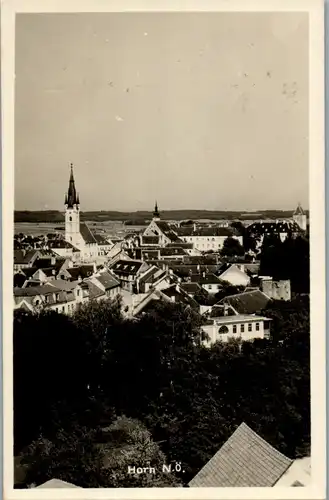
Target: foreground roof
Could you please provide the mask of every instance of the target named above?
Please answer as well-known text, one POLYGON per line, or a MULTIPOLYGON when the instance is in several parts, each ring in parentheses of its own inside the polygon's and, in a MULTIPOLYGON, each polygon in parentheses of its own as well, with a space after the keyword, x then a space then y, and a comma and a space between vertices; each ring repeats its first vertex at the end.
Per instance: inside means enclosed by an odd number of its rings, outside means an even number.
POLYGON ((54 478, 36 487, 39 488, 81 488, 71 483, 66 482, 59 479, 56 479, 54 478))
POLYGON ((292 464, 292 460, 283 455, 264 440, 244 423, 242 423, 220 449, 192 480, 189 484, 190 487, 272 487, 276 483, 292 464))

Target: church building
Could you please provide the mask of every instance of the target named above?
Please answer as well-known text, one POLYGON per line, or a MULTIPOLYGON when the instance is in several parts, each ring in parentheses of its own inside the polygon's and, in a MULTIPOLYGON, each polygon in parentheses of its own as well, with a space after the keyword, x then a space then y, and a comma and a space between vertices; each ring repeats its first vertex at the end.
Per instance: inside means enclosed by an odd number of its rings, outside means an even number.
POLYGON ((86 261, 96 261, 100 256, 104 256, 110 250, 111 246, 106 240, 99 235, 93 234, 87 224, 80 222, 80 203, 79 196, 76 190, 74 175, 73 170, 73 166, 71 163, 71 169, 70 174, 68 191, 65 196, 65 240, 72 245, 80 250, 81 254, 81 260, 86 261))

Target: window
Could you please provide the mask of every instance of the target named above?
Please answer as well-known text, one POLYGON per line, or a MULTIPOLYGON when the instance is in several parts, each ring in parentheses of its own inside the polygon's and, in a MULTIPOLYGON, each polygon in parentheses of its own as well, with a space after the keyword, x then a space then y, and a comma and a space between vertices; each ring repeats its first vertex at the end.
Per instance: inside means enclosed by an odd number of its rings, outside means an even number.
POLYGON ((225 334, 229 332, 228 327, 224 325, 222 326, 221 326, 218 332, 220 334, 225 334))
POLYGON ((72 221, 72 217, 70 215, 69 220, 71 223, 72 221))
POLYGON ((252 330, 252 325, 250 322, 248 325, 248 332, 251 332, 252 330))
POLYGON ((40 304, 40 300, 36 300, 35 303, 36 307, 37 306, 40 304))
POLYGON ((212 285, 209 285, 208 288, 210 291, 212 289, 212 285))
POLYGON ((237 333, 237 325, 233 325, 233 333, 237 333))
POLYGON ((256 331, 259 331, 260 329, 260 324, 258 323, 256 323, 256 331))
POLYGON ((77 293, 78 298, 80 295, 80 290, 78 288, 77 293))
POLYGON ((240 332, 243 333, 244 333, 245 329, 245 325, 243 324, 241 324, 240 328, 240 332))
POLYGON ((62 306, 62 311, 64 314, 65 310, 65 306, 62 306))

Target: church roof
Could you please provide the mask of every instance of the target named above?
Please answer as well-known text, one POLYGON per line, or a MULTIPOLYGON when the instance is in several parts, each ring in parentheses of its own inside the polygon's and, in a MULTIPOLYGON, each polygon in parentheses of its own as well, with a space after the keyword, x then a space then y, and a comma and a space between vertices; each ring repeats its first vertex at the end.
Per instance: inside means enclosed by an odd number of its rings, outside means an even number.
POLYGON ((80 223, 80 233, 83 239, 86 244, 96 244, 97 242, 97 240, 94 235, 89 228, 86 223, 80 223))

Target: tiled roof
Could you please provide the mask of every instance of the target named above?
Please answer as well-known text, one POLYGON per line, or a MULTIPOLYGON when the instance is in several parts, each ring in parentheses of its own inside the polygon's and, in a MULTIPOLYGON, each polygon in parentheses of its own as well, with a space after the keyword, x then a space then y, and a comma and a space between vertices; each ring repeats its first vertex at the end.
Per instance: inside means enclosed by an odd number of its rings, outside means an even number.
POLYGON ((173 285, 161 291, 162 293, 171 299, 175 296, 176 301, 178 302, 187 304, 196 309, 199 309, 199 304, 192 298, 179 287, 176 286, 178 285, 173 285))
POLYGON ((161 231, 166 234, 167 233, 171 231, 171 228, 167 222, 163 221, 156 221, 156 224, 161 231))
POLYGON ((228 296, 222 299, 218 302, 218 306, 220 304, 226 303, 233 307, 237 312, 239 314, 253 314, 258 312, 265 308, 271 299, 265 294, 259 290, 255 290, 253 291, 245 292, 228 296))
POLYGON ((81 488, 71 483, 70 483, 57 479, 54 478, 36 487, 39 488, 81 488))
POLYGON ((51 286, 53 286, 61 290, 70 291, 77 287, 79 284, 79 282, 77 281, 69 281, 60 279, 56 279, 51 282, 51 286))
POLYGON ((22 271, 26 277, 27 278, 28 278, 32 277, 34 273, 38 270, 38 268, 33 266, 33 267, 28 268, 24 268, 22 271))
POLYGON ((143 264, 143 262, 134 260, 120 260, 114 264, 111 268, 112 272, 122 275, 136 275, 143 264))
POLYGON ((189 484, 190 487, 272 487, 292 464, 291 460, 279 452, 252 430, 243 422, 220 449, 192 480, 189 484))
POLYGON ((92 232, 92 234, 98 245, 109 245, 109 242, 102 236, 98 234, 93 234, 92 232))
POLYGON ((81 251, 70 243, 62 239, 57 239, 55 240, 49 241, 48 244, 49 248, 57 249, 63 249, 65 248, 74 250, 72 251, 74 252, 79 252, 81 251))
POLYGON ((83 239, 86 244, 96 244, 97 242, 96 238, 95 237, 89 228, 86 223, 80 223, 80 233, 83 239))
POLYGON ((157 281, 161 278, 166 275, 166 271, 164 271, 155 266, 154 266, 141 276, 140 281, 140 283, 153 283, 157 281))
POLYGON ((14 250, 14 264, 29 264, 29 263, 38 251, 39 250, 32 250, 25 252, 22 250, 14 250))
POLYGON ((100 288, 94 283, 89 279, 87 279, 83 282, 87 284, 89 292, 89 297, 91 300, 105 295, 104 291, 100 288))
POLYGON ((46 285, 36 286, 24 288, 14 288, 14 296, 17 297, 30 297, 38 295, 46 295, 46 294, 59 292, 60 290, 55 287, 48 284, 46 285))
POLYGON ((78 280, 80 276, 82 280, 83 279, 90 276, 94 273, 94 266, 92 265, 80 265, 82 266, 69 268, 68 267, 67 271, 71 276, 74 280, 78 280))
POLYGON ((95 278, 104 286, 105 290, 109 290, 116 287, 120 286, 120 282, 112 275, 108 272, 106 271, 98 274, 95 278))
POLYGON ((301 230, 297 223, 293 221, 288 221, 268 222, 257 222, 252 224, 247 228, 250 233, 261 234, 276 234, 293 232, 294 233, 300 233, 301 230))

